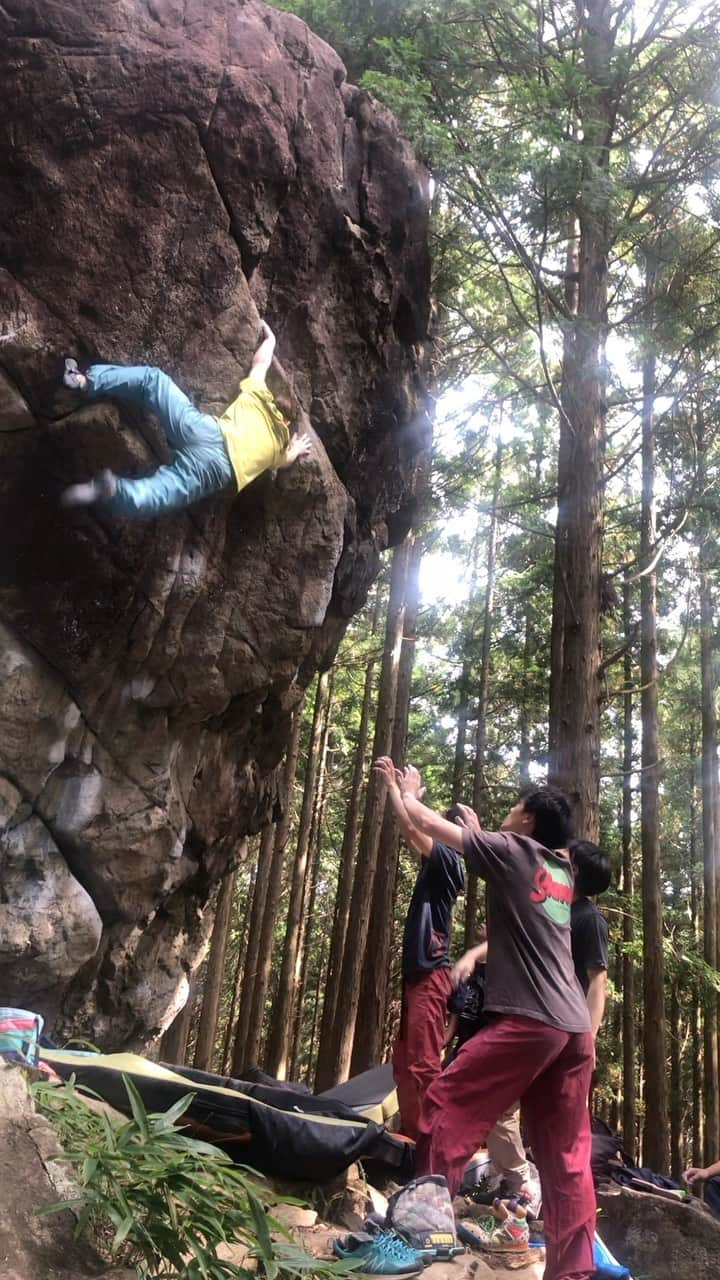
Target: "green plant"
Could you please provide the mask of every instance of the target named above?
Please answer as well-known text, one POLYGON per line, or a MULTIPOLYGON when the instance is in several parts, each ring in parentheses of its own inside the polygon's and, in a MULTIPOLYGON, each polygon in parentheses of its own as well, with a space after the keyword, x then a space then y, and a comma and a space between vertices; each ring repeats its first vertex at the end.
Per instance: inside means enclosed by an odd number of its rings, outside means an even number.
POLYGON ((124 1077, 132 1118, 125 1122, 89 1108, 72 1080, 60 1087, 41 1082, 31 1088, 37 1108, 52 1122, 79 1187, 77 1196, 41 1210, 46 1213, 72 1208, 78 1216, 77 1234, 90 1230, 109 1255, 137 1268, 139 1276, 167 1280, 247 1280, 259 1270, 271 1280, 296 1280, 301 1277, 337 1275, 344 1267, 315 1260, 294 1243, 283 1226, 265 1211, 279 1199, 262 1179, 238 1167, 218 1148, 190 1137, 175 1126, 193 1099, 189 1094, 163 1114, 148 1113, 134 1084, 124 1077), (247 1247, 247 1266, 217 1258, 217 1247, 224 1242, 247 1247))

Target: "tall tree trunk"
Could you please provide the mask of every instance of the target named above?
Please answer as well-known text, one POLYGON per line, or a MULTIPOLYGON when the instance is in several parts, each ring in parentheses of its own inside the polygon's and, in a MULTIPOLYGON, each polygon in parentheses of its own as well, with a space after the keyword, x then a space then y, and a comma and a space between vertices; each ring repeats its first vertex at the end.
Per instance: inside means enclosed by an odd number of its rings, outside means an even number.
MULTIPOLYGON (((701 1021, 702 987, 699 979, 696 975, 692 980, 690 1019, 692 1063, 691 1074, 692 1109, 691 1114, 692 1131, 691 1138, 692 1152, 690 1162, 694 1167, 703 1167, 703 1111, 702 1096, 703 1050, 701 1021)), ((700 893, 698 879, 697 844, 697 748, 694 732, 691 747, 690 806, 690 876, 691 898, 691 925, 696 954, 700 952, 700 893)))
MULTIPOLYGON (((679 1180, 683 1169, 681 1148, 683 1108, 681 1070, 681 1015, 679 993, 679 981, 670 982, 669 1021, 670 1063, 670 1173, 672 1178, 679 1180)), ((674 903, 679 905, 680 892, 676 888, 673 895, 674 903)))
POLYGON ((314 1074, 317 1067, 316 1053, 317 1049, 317 1041, 320 1022, 321 1002, 320 997, 322 984, 326 973, 326 966, 328 943, 328 934, 324 931, 320 940, 320 951, 315 981, 311 1027, 306 1077, 309 1081, 314 1074))
MULTIPOLYGON (((496 567, 498 508, 501 484, 503 452, 502 438, 499 434, 496 446, 492 499, 487 547, 485 600, 484 604, 478 691, 472 806, 482 821, 484 802, 488 788, 486 772, 487 756, 487 714, 490 676, 490 654, 492 637, 496 567)), ((478 878, 475 873, 469 872, 466 879, 464 933, 464 945, 467 950, 477 943, 478 878)))
POLYGON ((294 1004, 291 1062, 291 1079, 299 1078, 299 1063, 302 1053, 303 1011, 311 946, 311 936, 315 915, 319 867, 322 850, 322 835, 332 757, 329 745, 333 704, 334 671, 331 671, 329 688, 320 749, 320 760, 310 838, 310 862, 303 901, 300 933, 294 980, 296 988, 294 1004))
POLYGON ((197 990, 197 971, 190 975, 188 998, 185 1005, 179 1012, 170 1026, 162 1036, 160 1047, 160 1059, 172 1065, 185 1065, 186 1061, 188 1042, 194 1014, 197 990))
MULTIPOLYGON (((705 546, 703 542, 700 561, 702 767, 702 822, 704 877, 703 906, 703 953, 706 964, 715 969, 717 962, 717 861, 720 840, 717 819, 718 776, 717 771, 717 728, 715 675, 713 662, 714 634, 713 603, 709 578, 706 569, 705 546)), ((715 990, 705 983, 703 989, 704 1093, 704 1160, 706 1164, 716 1160, 720 1140, 718 1102, 718 1031, 717 1000, 715 990)), ((698 432, 701 467, 704 473, 704 424, 700 419, 698 432)))
MULTIPOLYGON (((313 926, 315 922, 315 909, 317 898, 319 863, 322 845, 319 828, 313 836, 312 847, 312 865, 310 873, 310 887, 298 960, 299 969, 297 994, 295 1005, 291 1057, 290 1079, 298 1080, 303 1078, 302 1062, 303 1058, 303 1033, 305 1028, 304 1005, 312 953, 313 926)), ((311 1036, 315 1017, 314 1010, 311 1021, 311 1036)), ((310 1045, 308 1060, 312 1055, 312 1045, 310 1045)))
POLYGON ((487 737, 487 717, 490 671, 490 654, 492 638, 497 544, 497 521, 502 471, 503 443, 499 436, 496 447, 492 501, 488 536, 486 570, 486 585, 480 661, 475 749, 475 765, 473 785, 473 807, 481 815, 484 796, 488 788, 486 773, 487 737))
POLYGON ((212 1071, 214 1063, 215 1045, 222 985, 225 974, 225 961, 232 916, 236 874, 234 870, 223 878, 218 896, 197 1033, 193 1066, 201 1070, 212 1071))
POLYGON ((462 802, 464 798, 465 777, 467 766, 466 754, 472 667, 471 654, 474 648, 474 621, 472 609, 477 591, 477 580, 480 539, 480 531, 478 526, 472 545, 472 566, 468 598, 469 616, 462 637, 463 660, 458 684, 457 725, 453 765, 453 775, 451 787, 451 798, 453 803, 462 802))
MULTIPOLYGON (((351 1063, 351 1074, 355 1075, 382 1061, 383 1037, 393 939, 399 853, 399 828, 392 805, 386 803, 379 842, 378 867, 373 888, 373 898, 366 945, 366 961, 361 970, 361 987, 357 1018, 363 1034, 355 1039, 351 1063)), ((402 647, 399 665, 391 749, 392 759, 399 763, 405 760, 408 719, 415 652, 417 615, 419 602, 419 574, 423 551, 422 540, 416 535, 411 535, 404 594, 402 647)))
POLYGON ((293 812, 293 795, 302 726, 303 699, 295 710, 287 751, 282 785, 283 813, 275 827, 273 848, 258 948, 256 979, 253 988, 253 996, 245 1040, 237 1036, 233 1058, 233 1075, 241 1076, 244 1068, 257 1065, 259 1061, 266 998, 270 979, 274 939, 282 887, 282 875, 286 848, 293 812))
POLYGON ((239 930, 239 935, 232 984, 232 996, 224 1033, 220 1069, 221 1074, 226 1075, 231 1071, 232 1053, 235 1036, 238 1003, 241 997, 242 982, 247 946, 247 939, 252 901, 254 894, 254 879, 252 875, 248 878, 239 930))
POLYGON ((276 997, 266 1053, 267 1070, 278 1079, 286 1079, 297 982, 296 968, 307 873, 310 831, 315 799, 315 789, 320 757, 321 740, 330 681, 328 672, 324 672, 318 678, 310 746, 305 774, 303 795, 282 957, 276 997))
MULTIPOLYGON (((702 530, 699 573, 700 613, 702 759, 701 787, 702 791, 703 883, 703 953, 706 963, 713 968, 717 966, 718 930, 717 896, 718 890, 717 862, 720 839, 717 802, 718 794, 716 683, 714 664, 714 603, 708 570, 708 534, 702 530)), ((718 1150, 720 1118, 718 1104, 718 1018, 716 993, 706 982, 703 986, 703 1036, 704 1124, 703 1131, 704 1163, 714 1162, 718 1150)), ((706 430, 702 400, 698 397, 697 412, 697 431, 700 492, 704 492, 706 485, 706 430)))
MULTIPOLYGON (((376 659, 371 657, 366 667, 362 707, 354 760, 350 792, 346 811, 329 955, 326 988, 323 1004, 315 1082, 315 1092, 324 1091, 334 1084, 332 1061, 328 1053, 337 1008, 342 961, 353 882, 362 790, 376 665, 376 659)), ((372 634, 374 638, 379 622, 380 594, 377 590, 373 615, 372 634)))
POLYGON ((631 588, 626 578, 623 589, 623 622, 626 650, 624 655, 623 736, 622 819, 621 829, 623 869, 623 986, 622 1009, 623 1083, 622 1131, 625 1150, 632 1155, 636 1147, 636 1045, 635 964, 631 951, 634 940, 634 877, 632 831, 632 778, 634 737, 633 728, 633 702, 632 691, 633 666, 630 645, 631 621, 631 588))
POLYGON ((270 823, 261 831, 252 901, 248 925, 248 935, 238 1016, 235 1034, 235 1047, 234 1064, 240 1075, 243 1068, 255 1065, 252 1061, 248 1061, 245 1053, 248 1029, 256 984, 262 920, 266 902, 274 838, 274 826, 270 823))
MULTIPOLYGON (((578 831, 596 841, 599 831, 600 630, 603 522, 603 467, 607 377, 605 350, 607 331, 609 200, 608 167, 615 115, 612 63, 615 38, 612 7, 604 0, 588 0, 576 9, 586 85, 579 94, 579 112, 582 122, 582 168, 576 208, 579 233, 576 276, 567 282, 568 315, 565 324, 558 466, 558 509, 555 551, 556 557, 551 641, 550 778, 567 792, 573 802, 578 831)), ((569 235, 571 263, 577 238, 569 235)))
MULTIPOLYGON (((454 752, 451 791, 452 803, 462 802, 464 797, 463 792, 467 762, 466 757, 467 735, 469 712, 470 680, 470 662, 466 650, 458 682, 457 725, 454 752)), ((469 637, 465 636, 466 644, 469 637)))
POLYGON ((522 784, 529 782, 531 752, 530 739, 531 717, 530 694, 530 672, 532 657, 533 627, 532 629, 533 609, 531 595, 527 594, 525 601, 524 632, 522 667, 522 681, 519 712, 519 734, 518 773, 522 784))
POLYGON ((564 653, 568 598, 566 559, 567 544, 572 532, 569 527, 570 509, 565 497, 569 484, 574 445, 574 432, 571 416, 573 408, 571 371, 575 360, 573 318, 577 319, 579 300, 580 232, 576 215, 572 213, 568 220, 565 268, 564 301, 568 316, 563 333, 563 372, 560 395, 559 436, 557 466, 557 487, 558 501, 554 542, 553 587, 550 646, 548 749, 550 776, 555 765, 559 769, 561 743, 563 738, 564 687, 565 683, 564 653))
MULTIPOLYGON (((360 983, 365 954, 385 795, 384 784, 374 772, 369 778, 339 984, 343 999, 338 1004, 328 1047, 328 1073, 333 1080, 346 1080, 351 1059, 360 991, 360 983)), ((388 754, 391 748, 404 619, 405 584, 411 546, 407 539, 393 553, 390 590, 373 744, 373 758, 388 754)))
MULTIPOLYGON (((655 392, 655 356, 648 352, 643 362, 641 558, 643 569, 641 580, 641 814, 643 945, 645 1107, 643 1152, 645 1162, 661 1173, 668 1168, 669 1141, 668 1126, 667 1047, 664 982, 663 918, 660 846, 658 767, 659 763, 656 613, 656 572, 650 568, 656 549, 654 396, 655 392)), ((647 257, 646 295, 650 309, 655 290, 656 272, 654 261, 647 257)))

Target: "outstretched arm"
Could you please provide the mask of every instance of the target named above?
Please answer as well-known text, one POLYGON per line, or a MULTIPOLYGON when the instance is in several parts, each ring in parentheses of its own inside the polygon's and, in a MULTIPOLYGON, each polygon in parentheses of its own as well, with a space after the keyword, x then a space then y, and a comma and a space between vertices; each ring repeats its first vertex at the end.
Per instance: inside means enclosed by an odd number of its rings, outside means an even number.
POLYGON ((251 375, 255 380, 264 382, 272 362, 274 354, 276 342, 275 336, 269 325, 263 319, 262 324, 264 337, 254 354, 251 366, 251 375))
POLYGON ((449 846, 459 852, 463 853, 463 827, 440 816, 421 803, 419 798, 423 790, 419 773, 413 766, 407 766, 402 773, 400 788, 405 809, 411 824, 424 834, 449 846))
POLYGON ((390 757, 380 757, 374 764, 373 769, 382 776, 387 785, 388 798, 397 817, 403 839, 410 849, 421 856, 428 858, 432 850, 433 842, 431 837, 422 833, 409 819, 400 790, 398 779, 398 774, 390 757))
POLYGON ((692 1186, 720 1174, 720 1160, 718 1162, 705 1168, 698 1168, 692 1167, 686 1170, 683 1174, 683 1179, 687 1185, 692 1186))

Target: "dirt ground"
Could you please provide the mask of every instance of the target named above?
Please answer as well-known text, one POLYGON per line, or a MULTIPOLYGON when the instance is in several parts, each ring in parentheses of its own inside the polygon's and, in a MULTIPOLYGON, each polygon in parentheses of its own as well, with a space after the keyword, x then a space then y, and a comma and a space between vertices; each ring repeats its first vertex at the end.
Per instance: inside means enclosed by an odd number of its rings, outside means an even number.
MULTIPOLYGON (((469 1252, 450 1262, 438 1262, 425 1269, 422 1274, 423 1280, 542 1280, 544 1260, 537 1260, 534 1251, 526 1255, 520 1255, 511 1259, 496 1260, 487 1255, 469 1252)), ((330 1225, 319 1220, 314 1210, 288 1205, 278 1205, 272 1211, 272 1215, 291 1231, 294 1238, 314 1257, 330 1259, 332 1255, 332 1239, 349 1229, 330 1225)), ((218 1252, 223 1257, 240 1264, 244 1261, 244 1253, 235 1247, 230 1246, 218 1252)))

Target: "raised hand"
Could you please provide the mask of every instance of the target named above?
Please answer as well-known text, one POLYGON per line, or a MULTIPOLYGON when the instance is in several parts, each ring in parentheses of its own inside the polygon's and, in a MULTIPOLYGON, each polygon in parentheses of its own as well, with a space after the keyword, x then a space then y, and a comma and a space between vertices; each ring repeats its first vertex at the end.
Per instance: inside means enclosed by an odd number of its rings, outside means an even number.
POLYGON ((472 831, 479 832, 481 828, 477 814, 470 806, 464 805, 457 805, 461 815, 459 819, 458 824, 472 831))
POLYGON ((408 764, 402 772, 400 783, 400 788, 403 794, 407 794, 420 801, 425 793, 420 773, 414 766, 408 764))
POLYGON ((389 787, 399 785, 400 774, 396 769, 392 760, 388 755, 377 759, 373 765, 373 770, 380 774, 389 787))

